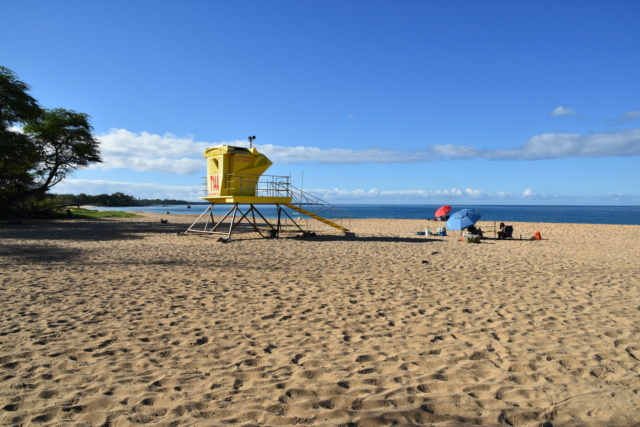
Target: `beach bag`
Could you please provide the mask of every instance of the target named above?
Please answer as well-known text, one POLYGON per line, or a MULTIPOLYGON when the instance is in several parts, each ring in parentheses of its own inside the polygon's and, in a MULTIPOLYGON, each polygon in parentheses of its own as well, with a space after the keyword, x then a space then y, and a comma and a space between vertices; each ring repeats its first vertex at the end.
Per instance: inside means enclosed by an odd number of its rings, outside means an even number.
POLYGON ((480 243, 480 237, 481 236, 468 233, 463 233, 461 240, 462 241, 466 243, 480 243))

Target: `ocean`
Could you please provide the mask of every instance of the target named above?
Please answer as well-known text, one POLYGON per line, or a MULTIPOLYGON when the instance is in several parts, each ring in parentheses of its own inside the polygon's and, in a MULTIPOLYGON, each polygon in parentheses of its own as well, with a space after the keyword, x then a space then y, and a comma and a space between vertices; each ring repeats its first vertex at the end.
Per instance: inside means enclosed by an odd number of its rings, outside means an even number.
MULTIPOLYGON (((640 206, 545 206, 505 205, 490 205, 460 206, 452 205, 452 213, 462 209, 477 209, 481 215, 480 221, 515 222, 601 224, 640 225, 640 206)), ((386 204, 337 204, 333 206, 349 214, 353 218, 416 219, 433 220, 433 214, 440 205, 429 205, 407 204, 398 205, 386 204)), ((102 207, 92 208, 97 210, 140 211, 154 213, 178 215, 185 214, 201 214, 209 206, 205 204, 193 204, 190 209, 185 205, 180 205, 133 207, 102 207)), ((275 205, 263 205, 258 207, 261 213, 267 218, 275 218, 277 215, 275 205)), ((229 210, 231 206, 215 205, 214 215, 223 215, 229 210)), ((295 213, 295 218, 300 214, 295 213)))

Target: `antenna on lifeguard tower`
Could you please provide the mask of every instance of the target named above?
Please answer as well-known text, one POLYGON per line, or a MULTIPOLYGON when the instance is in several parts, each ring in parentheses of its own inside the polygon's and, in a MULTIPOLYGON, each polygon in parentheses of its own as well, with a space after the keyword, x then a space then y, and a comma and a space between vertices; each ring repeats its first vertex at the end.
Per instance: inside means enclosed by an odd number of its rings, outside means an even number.
POLYGON ((253 148, 252 143, 252 141, 257 137, 255 136, 250 136, 248 137, 250 144, 250 148, 253 148))

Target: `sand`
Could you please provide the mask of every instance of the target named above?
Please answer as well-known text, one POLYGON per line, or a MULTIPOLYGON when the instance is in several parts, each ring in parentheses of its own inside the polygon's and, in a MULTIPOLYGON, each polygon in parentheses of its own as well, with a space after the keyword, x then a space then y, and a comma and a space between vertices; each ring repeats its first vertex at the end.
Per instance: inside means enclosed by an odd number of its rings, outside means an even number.
MULTIPOLYGON (((256 233, 236 234, 229 243, 218 242, 218 236, 181 235, 194 217, 145 214, 143 218, 94 220, 25 221, 21 224, 0 223, 0 425, 98 426, 317 425, 370 426, 407 425, 615 426, 640 424, 640 226, 513 223, 515 240, 496 240, 488 232, 480 244, 459 242, 459 231, 440 238, 415 235, 431 222, 416 220, 352 220, 350 227, 357 237, 348 239, 335 229, 319 229, 317 236, 302 238, 292 234, 276 239, 261 239, 256 233), (531 235, 540 229, 544 241, 518 240, 531 235)), ((478 223, 486 233, 494 223, 478 223)))

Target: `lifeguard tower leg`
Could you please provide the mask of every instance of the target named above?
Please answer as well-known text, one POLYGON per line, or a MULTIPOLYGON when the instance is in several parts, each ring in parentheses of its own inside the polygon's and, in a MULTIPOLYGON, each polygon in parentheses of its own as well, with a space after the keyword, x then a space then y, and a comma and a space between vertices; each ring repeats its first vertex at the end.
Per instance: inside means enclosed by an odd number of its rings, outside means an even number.
MULTIPOLYGON (((214 204, 211 204, 191 225, 187 230, 185 234, 189 232, 189 231, 193 231, 196 232, 201 230, 192 230, 192 229, 195 225, 205 214, 209 213, 210 217, 213 219, 212 215, 213 205, 214 204)), ((206 228, 208 221, 205 224, 204 231, 206 231, 206 228)))
POLYGON ((213 215, 214 204, 212 203, 209 210, 209 216, 205 224, 205 228, 204 228, 206 231, 206 228, 209 222, 210 219, 212 225, 212 227, 215 222, 213 215))
POLYGON ((239 209, 238 206, 237 202, 234 206, 233 210, 233 214, 230 225, 227 237, 227 240, 230 240, 232 232, 235 227, 235 221, 236 215, 239 209))
MULTIPOLYGON (((216 232, 217 229, 222 223, 231 213, 235 211, 236 206, 234 205, 218 222, 212 229, 212 233, 216 232)), ((225 233, 221 233, 219 234, 223 234, 225 233)))
POLYGON ((233 223, 232 222, 232 226, 231 231, 235 229, 237 225, 239 225, 242 221, 243 219, 250 223, 253 227, 255 231, 259 233, 262 237, 264 237, 260 231, 255 223, 255 218, 254 211, 257 211, 253 205, 254 204, 250 204, 250 209, 245 213, 244 214, 236 204, 236 207, 237 211, 241 213, 242 215, 238 220, 237 222, 233 223), (246 216, 250 213, 251 213, 253 217, 253 223, 249 220, 248 216, 246 216))
POLYGON ((273 232, 278 233, 278 232, 268 220, 263 216, 259 210, 252 205, 251 205, 254 209, 255 211, 262 219, 268 226, 271 230, 273 232))
POLYGON ((281 213, 284 213, 298 229, 298 230, 304 234, 307 234, 286 211, 282 208, 280 204, 277 204, 278 212, 278 233, 280 228, 280 223, 281 213))

